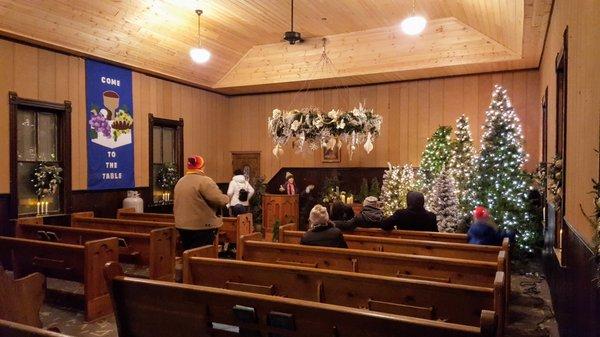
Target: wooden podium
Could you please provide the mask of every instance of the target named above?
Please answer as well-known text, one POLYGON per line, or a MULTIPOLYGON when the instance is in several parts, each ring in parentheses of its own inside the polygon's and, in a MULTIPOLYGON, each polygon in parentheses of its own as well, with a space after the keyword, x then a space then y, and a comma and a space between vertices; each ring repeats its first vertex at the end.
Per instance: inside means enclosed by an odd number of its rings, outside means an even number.
POLYGON ((298 224, 299 220, 299 195, 275 194, 264 194, 262 198, 262 213, 263 227, 265 230, 265 239, 270 242, 272 239, 273 226, 277 219, 279 220, 281 225, 289 223, 294 223, 298 224))

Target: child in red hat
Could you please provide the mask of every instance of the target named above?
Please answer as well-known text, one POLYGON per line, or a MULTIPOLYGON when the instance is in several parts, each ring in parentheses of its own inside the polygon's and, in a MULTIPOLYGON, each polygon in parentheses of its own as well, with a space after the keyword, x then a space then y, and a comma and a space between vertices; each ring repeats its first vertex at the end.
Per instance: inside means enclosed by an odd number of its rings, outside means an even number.
POLYGON ((468 231, 468 242, 473 244, 488 245, 500 245, 504 237, 508 237, 512 240, 514 238, 514 234, 507 231, 499 231, 496 225, 492 220, 489 212, 484 206, 477 206, 473 212, 473 222, 468 231))

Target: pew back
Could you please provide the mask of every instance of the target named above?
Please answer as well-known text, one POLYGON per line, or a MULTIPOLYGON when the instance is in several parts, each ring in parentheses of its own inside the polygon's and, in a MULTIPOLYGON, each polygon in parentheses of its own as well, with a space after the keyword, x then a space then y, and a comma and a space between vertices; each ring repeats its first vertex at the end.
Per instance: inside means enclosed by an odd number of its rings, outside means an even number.
POLYGON ((417 280, 411 280, 355 273, 242 261, 191 257, 184 256, 183 264, 184 276, 184 283, 271 295, 372 310, 455 323, 478 326, 481 310, 492 310, 498 313, 503 312, 503 300, 504 272, 497 272, 493 288, 476 287, 417 280))
POLYGON ((19 279, 15 279, 6 273, 0 265, 0 319, 16 322, 36 327, 41 327, 42 323, 39 316, 39 312, 43 303, 45 292, 45 277, 39 273, 34 273, 19 279))
POLYGON ((67 335, 26 325, 0 319, 0 336, 5 337, 72 337, 67 335))
POLYGON ((175 272, 176 234, 174 228, 162 228, 154 229, 149 233, 119 232, 115 231, 68 227, 44 225, 19 224, 16 228, 16 236, 22 238, 80 245, 86 242, 112 237, 117 237, 119 241, 119 252, 120 258, 135 263, 149 266, 150 278, 162 280, 174 280, 175 272))
POLYGON ((449 337, 454 336, 493 336, 495 332, 495 312, 482 311, 480 327, 469 326, 389 314, 383 315, 358 309, 326 304, 230 290, 130 278, 122 276, 122 270, 118 264, 109 264, 104 270, 114 304, 119 335, 145 337, 155 336, 168 337, 174 336, 185 337, 212 335, 219 336, 334 336, 342 337, 367 336, 389 336, 392 330, 396 335, 409 336, 449 337))
POLYGON ((101 277, 102 268, 107 262, 118 261, 118 241, 116 237, 86 242, 82 245, 76 245, 6 237, 0 237, 0 254, 4 258, 12 259, 13 271, 16 277, 21 277, 36 272, 40 272, 46 276, 75 281, 84 283, 84 289, 86 312, 86 320, 92 320, 110 313, 111 309, 110 302, 106 286, 101 277))
POLYGON ((148 233, 155 229, 169 227, 174 227, 174 223, 162 222, 127 220, 104 218, 98 218, 94 217, 93 212, 72 213, 71 223, 71 227, 94 229, 127 232, 144 233, 148 233))
POLYGON ((249 261, 293 265, 363 273, 370 274, 427 280, 441 282, 487 287, 491 287, 494 281, 496 270, 504 270, 504 252, 498 253, 498 262, 488 262, 393 253, 377 252, 362 250, 307 246, 291 244, 265 242, 249 240, 254 234, 242 238, 238 259, 249 261))

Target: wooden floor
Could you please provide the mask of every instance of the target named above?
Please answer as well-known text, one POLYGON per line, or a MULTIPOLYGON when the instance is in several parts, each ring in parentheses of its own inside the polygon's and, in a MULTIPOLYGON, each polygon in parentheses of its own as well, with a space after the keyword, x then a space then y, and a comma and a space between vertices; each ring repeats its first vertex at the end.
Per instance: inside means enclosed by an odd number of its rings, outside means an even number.
MULTIPOLYGON (((552 305, 547 284, 543 276, 540 262, 535 261, 521 268, 517 265, 513 270, 512 281, 513 289, 508 326, 506 332, 506 336, 517 337, 559 337, 556 322, 553 316, 552 305)), ((53 298, 53 303, 45 303, 40 314, 44 326, 53 325, 58 326, 63 333, 75 336, 88 337, 117 337, 116 324, 113 316, 90 323, 85 323, 83 313, 72 308, 72 304, 53 298)), ((49 279, 48 286, 53 289, 58 289, 70 293, 77 293, 83 291, 80 284, 61 280, 49 279)), ((139 270, 128 270, 136 274, 144 274, 139 270)))

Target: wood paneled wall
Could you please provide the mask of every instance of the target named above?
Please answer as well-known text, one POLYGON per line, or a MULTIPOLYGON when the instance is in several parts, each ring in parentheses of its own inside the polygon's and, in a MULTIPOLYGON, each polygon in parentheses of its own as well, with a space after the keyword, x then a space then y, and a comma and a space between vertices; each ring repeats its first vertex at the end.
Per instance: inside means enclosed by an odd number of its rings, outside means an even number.
POLYGON ((564 29, 569 26, 568 55, 567 104, 567 133, 566 200, 565 211, 567 220, 590 244, 593 236, 593 230, 581 213, 579 206, 581 204, 588 214, 593 214, 593 196, 588 193, 592 188, 591 178, 599 179, 599 159, 594 150, 600 148, 600 86, 597 81, 600 77, 600 47, 596 38, 600 24, 600 2, 585 0, 556 0, 554 6, 540 68, 540 90, 537 96, 541 98, 548 86, 548 158, 550 159, 555 155, 556 127, 556 84, 555 63, 556 55, 562 49, 564 29))
MULTIPOLYGON (((69 99, 72 103, 72 185, 74 190, 87 190, 87 165, 85 97, 85 66, 84 59, 22 44, 0 39, 0 159, 8 158, 9 150, 9 122, 8 91, 15 91, 21 97, 46 101, 59 102, 69 99)), ((133 71, 133 98, 134 102, 135 172, 137 187, 148 186, 148 113, 165 118, 184 118, 184 154, 201 153, 207 158, 207 173, 223 181, 230 174, 222 175, 218 163, 223 163, 225 138, 216 126, 225 124, 229 98, 225 96, 159 79, 133 71)), ((9 193, 9 160, 0 160, 0 193, 9 193)))
POLYGON ((230 97, 229 124, 231 128, 228 145, 230 151, 241 151, 260 150, 262 174, 269 178, 282 167, 311 167, 315 166, 366 167, 387 166, 387 162, 398 164, 410 163, 414 165, 418 164, 427 139, 439 125, 454 125, 457 117, 463 113, 471 119, 473 138, 479 143, 481 126, 485 119, 484 113, 490 102, 493 85, 500 84, 506 87, 524 125, 527 152, 531 155, 527 168, 534 168, 539 160, 541 115, 539 104, 539 78, 537 70, 529 70, 413 81, 348 88, 321 90, 298 93, 279 93, 230 97), (273 157, 272 150, 273 144, 268 136, 266 121, 274 108, 287 109, 309 106, 315 106, 327 111, 333 108, 349 109, 363 101, 383 117, 382 135, 375 141, 375 149, 368 156, 361 147, 350 160, 347 150, 342 147, 342 161, 338 164, 323 164, 320 151, 295 154, 289 145, 284 149, 285 153, 279 158, 273 157))

